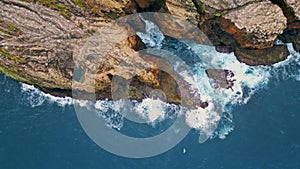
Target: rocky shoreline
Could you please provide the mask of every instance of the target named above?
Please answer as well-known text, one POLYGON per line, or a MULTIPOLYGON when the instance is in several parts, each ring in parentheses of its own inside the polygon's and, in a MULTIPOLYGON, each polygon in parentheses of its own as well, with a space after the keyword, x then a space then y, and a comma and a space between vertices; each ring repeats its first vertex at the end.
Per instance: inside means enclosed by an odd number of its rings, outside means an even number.
MULTIPOLYGON (((0 72, 19 81, 34 85, 44 91, 59 96, 72 96, 72 87, 78 89, 78 95, 73 95, 87 100, 94 89, 81 87, 91 85, 93 82, 86 82, 82 84, 73 80, 73 69, 85 66, 80 59, 74 60, 79 54, 81 48, 91 36, 100 28, 108 25, 114 20, 123 16, 140 12, 164 12, 183 18, 198 26, 200 30, 206 34, 209 39, 219 52, 234 53, 240 61, 250 65, 270 65, 285 59, 289 54, 286 45, 275 45, 276 41, 280 40, 285 43, 292 43, 296 51, 300 52, 300 2, 296 0, 216 0, 212 1, 204 0, 125 0, 121 1, 115 0, 106 0, 102 1, 90 0, 86 1, 80 0, 38 0, 0 0, 0 72)), ((107 98, 111 99, 111 78, 115 73, 114 66, 122 62, 125 58, 146 47, 136 35, 121 41, 112 34, 106 37, 107 44, 116 47, 107 54, 107 59, 101 67, 97 67, 97 77, 95 82, 96 98, 100 99, 107 98)), ((149 70, 139 74, 132 84, 133 89, 128 96, 133 99, 142 99, 147 91, 143 91, 148 87, 163 90, 167 95, 167 102, 180 103, 181 97, 174 88, 176 82, 157 70, 149 70)), ((84 72, 86 79, 93 74, 84 72)), ((129 25, 126 34, 132 31, 129 25)), ((179 34, 184 32, 178 31, 173 31, 179 34)), ((221 82, 222 86, 229 87, 221 82)))

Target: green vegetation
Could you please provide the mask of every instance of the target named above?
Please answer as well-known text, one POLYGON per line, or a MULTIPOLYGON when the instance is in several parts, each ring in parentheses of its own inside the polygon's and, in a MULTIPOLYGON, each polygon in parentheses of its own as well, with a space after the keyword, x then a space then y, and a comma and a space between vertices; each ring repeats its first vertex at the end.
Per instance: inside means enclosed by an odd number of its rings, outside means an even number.
MULTIPOLYGON (((96 14, 100 14, 98 13, 102 10, 101 9, 99 5, 96 0, 71 0, 72 2, 81 8, 87 11, 90 11, 96 14)), ((107 1, 108 4, 111 1, 107 1)), ((106 5, 108 5, 107 3, 106 5)))
POLYGON ((0 48, 0 54, 5 57, 9 57, 9 59, 12 55, 7 52, 2 48, 0 48))
POLYGON ((12 71, 5 67, 0 65, 0 72, 1 72, 6 75, 14 79, 24 82, 28 82, 28 80, 20 76, 16 73, 13 71, 12 71))
POLYGON ((73 2, 73 3, 86 10, 87 8, 88 10, 88 7, 85 2, 84 0, 72 0, 73 2))
MULTIPOLYGON (((27 82, 27 80, 19 75, 15 71, 11 70, 6 67, 2 65, 0 65, 0 72, 3 73, 8 76, 12 78, 23 82, 27 82)), ((15 56, 6 51, 2 48, 0 48, 0 55, 1 57, 5 57, 16 62, 23 64, 27 62, 24 58, 21 58, 17 56, 15 56)))
POLYGON ((206 8, 205 4, 202 3, 201 0, 192 0, 194 4, 197 9, 197 12, 201 15, 205 15, 206 13, 206 9, 204 8, 206 8))
POLYGON ((215 11, 214 16, 219 17, 227 13, 229 11, 225 10, 221 12, 216 12, 215 11))
POLYGON ((0 33, 4 34, 8 34, 8 33, 1 29, 0 28, 0 33))
POLYGON ((60 12, 63 16, 67 18, 71 17, 70 8, 62 3, 55 2, 57 1, 55 0, 21 0, 19 1, 26 2, 31 2, 36 1, 38 3, 42 4, 42 5, 58 11, 60 11, 60 12))
POLYGON ((61 3, 56 2, 56 0, 37 0, 38 3, 40 3, 45 6, 55 10, 60 11, 61 14, 67 18, 68 18, 72 15, 71 14, 69 10, 70 8, 67 6, 61 3))
MULTIPOLYGON (((29 3, 30 2, 36 2, 41 4, 46 7, 59 11, 60 11, 61 15, 62 15, 67 18, 67 19, 71 17, 71 11, 70 7, 56 0, 20 0, 20 1, 29 3)), ((98 3, 100 3, 96 0, 71 0, 74 4, 83 9, 87 11, 92 12, 95 14, 99 14, 99 13, 101 10, 101 8, 98 3)), ((108 3, 110 3, 109 0, 108 3)))
POLYGON ((0 48, 0 55, 16 62, 21 63, 19 64, 24 64, 28 62, 23 58, 17 57, 19 56, 13 56, 15 55, 11 54, 3 49, 4 48, 0 48))
POLYGON ((55 5, 55 6, 61 10, 65 10, 69 8, 68 7, 62 4, 58 3, 53 5, 55 5))
POLYGON ((0 32, 3 34, 11 35, 13 36, 17 36, 21 34, 21 30, 20 30, 16 27, 15 26, 2 21, 0 21, 0 32))
POLYGON ((11 25, 9 26, 9 30, 14 32, 18 30, 15 26, 11 25))

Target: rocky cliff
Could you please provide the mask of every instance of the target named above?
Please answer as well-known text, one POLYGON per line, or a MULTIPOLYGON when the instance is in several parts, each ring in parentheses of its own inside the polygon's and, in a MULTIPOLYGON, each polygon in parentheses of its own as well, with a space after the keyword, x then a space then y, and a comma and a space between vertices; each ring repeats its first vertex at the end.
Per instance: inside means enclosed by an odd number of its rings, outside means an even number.
MULTIPOLYGON (((111 23, 111 21, 129 14, 148 11, 169 13, 186 19, 199 27, 208 37, 219 52, 234 52, 240 61, 251 65, 272 64, 285 59, 289 54, 286 46, 274 45, 276 40, 293 43, 296 50, 300 51, 300 20, 300 7, 298 0, 180 0, 105 0, 101 1, 93 0, 0 0, 0 71, 8 76, 20 81, 32 84, 45 91, 56 95, 71 96, 72 92, 72 83, 78 83, 77 88, 82 98, 94 89, 84 88, 77 82, 72 80, 73 76, 73 70, 84 66, 82 59, 74 60, 79 54, 81 48, 86 42, 98 29, 111 23)), ((114 66, 120 64, 123 60, 137 51, 146 47, 137 36, 131 36, 120 41, 120 37, 111 34, 106 39, 107 45, 115 46, 113 50, 109 51, 107 59, 101 66, 97 67, 96 88, 97 98, 111 98, 111 77, 115 74, 114 66)), ((142 99, 147 87, 164 90, 167 95, 167 101, 178 103, 181 97, 175 89, 176 82, 162 72, 152 69, 141 73, 133 81, 130 97, 136 99, 142 99)), ((128 35, 132 29, 129 24, 128 29, 122 30, 128 35)), ((93 75, 83 71, 85 78, 93 75)), ((85 86, 91 85, 95 82, 83 82, 85 86)), ((88 94, 84 98, 89 98, 88 94)), ((206 103, 196 103, 204 105, 206 103)), ((174 32, 184 33, 179 31, 174 32)))

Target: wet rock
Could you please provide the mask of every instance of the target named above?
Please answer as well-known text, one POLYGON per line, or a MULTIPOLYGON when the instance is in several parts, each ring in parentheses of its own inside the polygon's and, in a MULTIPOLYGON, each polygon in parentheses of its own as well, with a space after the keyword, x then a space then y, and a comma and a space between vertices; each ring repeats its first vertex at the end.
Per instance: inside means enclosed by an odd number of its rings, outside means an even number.
POLYGON ((141 8, 143 9, 148 8, 151 6, 155 5, 155 4, 159 2, 156 0, 135 0, 136 4, 141 8))
POLYGON ((137 7, 137 12, 152 12, 156 11, 163 12, 168 12, 168 10, 165 3, 167 1, 165 0, 132 0, 136 3, 137 7))
POLYGON ((289 52, 287 48, 288 47, 284 45, 282 46, 274 46, 270 48, 264 49, 255 49, 240 48, 236 48, 234 52, 240 62, 243 62, 249 65, 255 66, 258 65, 271 65, 284 60, 288 57, 290 53, 289 52))
MULTIPOLYGON (((92 53, 85 51, 83 57, 79 54, 82 47, 98 30, 111 24, 113 20, 132 13, 151 11, 167 12, 188 20, 195 24, 199 22, 199 26, 206 36, 200 32, 196 26, 186 27, 186 22, 174 22, 166 16, 162 17, 158 15, 152 18, 146 18, 155 21, 167 37, 176 37, 177 39, 190 38, 201 44, 211 45, 210 41, 216 46, 216 51, 228 53, 234 51, 240 61, 253 65, 265 64, 269 65, 285 59, 288 54, 287 48, 283 46, 273 46, 274 41, 280 33, 280 38, 285 42, 293 42, 295 48, 299 51, 299 5, 297 0, 288 0, 281 5, 272 0, 273 4, 267 0, 218 0, 214 1, 186 0, 169 0, 165 1, 155 0, 107 0, 99 1, 95 0, 83 1, 68 0, 50 1, 37 1, 29 0, 25 2, 18 0, 0 0, 0 71, 13 78, 26 83, 33 84, 44 91, 61 96, 72 95, 72 87, 77 90, 73 93, 73 97, 84 99, 90 99, 95 91, 97 98, 107 98, 112 99, 111 91, 118 90, 111 86, 112 80, 116 77, 127 80, 132 79, 129 97, 133 99, 141 99, 146 96, 151 96, 152 89, 163 91, 168 102, 178 103, 182 100, 188 105, 199 105, 204 108, 208 106, 206 102, 201 102, 201 97, 189 90, 190 85, 182 79, 171 76, 167 73, 154 68, 142 70, 143 67, 134 67, 138 65, 144 65, 141 60, 129 60, 136 52, 146 48, 145 44, 133 32, 138 31, 142 32, 146 29, 144 23, 138 18, 128 21, 121 21, 124 27, 120 29, 116 26, 109 30, 102 38, 101 47, 112 47, 105 53, 92 53), (121 68, 121 74, 117 71, 116 65, 125 64, 121 68), (73 80, 74 73, 79 76, 73 80), (72 72, 74 68, 81 71, 72 72), (183 86, 181 91, 177 86, 183 86), (211 41, 204 37, 208 36, 211 41)), ((230 88, 233 84, 227 78, 230 73, 226 70, 208 70, 207 72, 217 83, 219 87, 230 88)), ((99 51, 99 42, 96 42, 91 51, 99 51)), ((154 62, 145 66, 155 66, 154 62)))
POLYGON ((210 78, 214 80, 214 85, 216 88, 220 88, 229 89, 233 87, 234 83, 234 74, 233 72, 229 70, 219 69, 208 69, 207 68, 206 73, 208 76, 210 78))
POLYGON ((228 54, 234 52, 234 47, 232 46, 216 46, 215 48, 217 52, 223 53, 227 53, 228 54))
POLYGON ((298 29, 289 29, 285 30, 283 34, 279 37, 284 43, 288 43, 292 42, 294 49, 298 52, 300 52, 300 30, 298 29))

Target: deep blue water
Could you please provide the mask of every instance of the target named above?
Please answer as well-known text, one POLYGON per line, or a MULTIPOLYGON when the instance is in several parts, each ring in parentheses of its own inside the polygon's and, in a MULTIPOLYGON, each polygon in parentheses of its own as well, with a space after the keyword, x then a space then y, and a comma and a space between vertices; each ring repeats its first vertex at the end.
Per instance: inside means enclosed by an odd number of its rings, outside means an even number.
POLYGON ((154 157, 142 159, 130 159, 117 156, 104 151, 90 140, 81 127, 77 119, 73 106, 60 107, 55 103, 44 102, 40 107, 32 108, 25 94, 21 92, 20 83, 0 75, 0 82, 0 169, 142 169, 238 169, 300 169, 300 163, 300 83, 291 79, 269 84, 268 89, 263 89, 256 93, 246 105, 235 107, 232 113, 235 126, 234 131, 223 140, 216 138, 208 141, 203 144, 198 143, 198 134, 192 130, 187 137, 179 144, 168 152, 154 157), (188 152, 182 153, 184 147, 188 152))
MULTIPOLYGON (((289 49, 292 56, 282 63, 271 67, 250 67, 238 62, 233 54, 217 54, 211 46, 196 45, 180 42, 176 40, 165 38, 157 26, 149 21, 143 19, 149 29, 145 34, 141 33, 138 34, 149 48, 153 47, 160 50, 166 50, 176 55, 186 62, 191 68, 197 83, 192 83, 200 88, 200 95, 212 97, 220 105, 222 111, 227 111, 228 119, 223 118, 219 124, 215 138, 209 140, 202 144, 198 144, 199 132, 210 132, 206 126, 211 130, 210 122, 215 125, 216 121, 204 120, 204 124, 192 123, 197 130, 192 130, 182 141, 169 151, 154 157, 141 159, 133 159, 117 156, 107 152, 94 143, 86 134, 79 123, 74 107, 68 104, 64 106, 58 105, 63 101, 72 102, 72 100, 65 99, 55 102, 52 96, 48 98, 35 88, 30 87, 25 90, 23 85, 0 74, 0 169, 149 169, 296 169, 300 169, 300 134, 298 130, 300 126, 300 55, 295 52, 289 44, 289 49), (227 92, 221 89, 212 88, 204 71, 208 68, 228 69, 233 71, 237 77, 232 92, 227 92), (234 125, 234 130, 222 140, 218 138, 226 135, 233 127, 234 125), (251 97, 252 91, 257 92, 251 97), (208 67, 213 65, 218 67, 208 67), (247 98, 251 98, 248 103, 247 98)), ((122 118, 113 108, 113 103, 109 110, 102 110, 105 106, 100 105, 100 111, 108 124, 129 136, 142 138, 156 135, 164 131, 173 124, 174 119, 166 119, 154 125, 134 123, 122 118)), ((197 116, 185 122, 196 122, 199 116, 202 120, 204 115, 211 115, 215 112, 207 108, 205 112, 196 112, 197 116)), ((180 74, 186 69, 177 64, 176 72, 180 74)), ((188 117, 194 117, 193 111, 187 111, 188 117)), ((145 105, 157 104, 157 102, 146 102, 145 105)), ((155 110, 163 110, 168 113, 165 109, 160 108, 155 110)), ((104 101, 108 105, 111 101, 104 101)))

